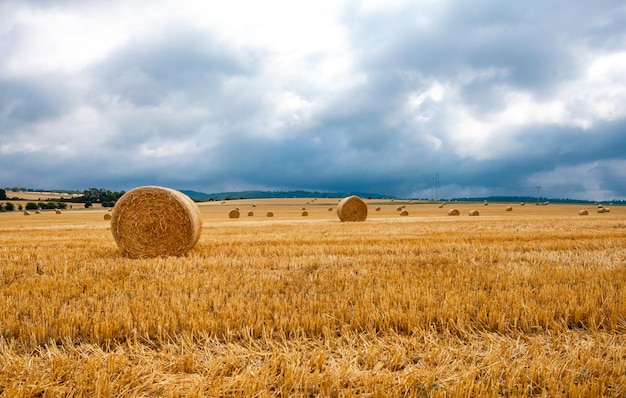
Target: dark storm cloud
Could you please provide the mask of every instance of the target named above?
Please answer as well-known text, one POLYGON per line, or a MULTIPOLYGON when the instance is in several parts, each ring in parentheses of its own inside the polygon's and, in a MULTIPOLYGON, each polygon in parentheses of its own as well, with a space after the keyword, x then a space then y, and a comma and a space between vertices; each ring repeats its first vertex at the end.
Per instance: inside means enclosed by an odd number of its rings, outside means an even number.
POLYGON ((77 7, 68 2, 4 3, 1 7, 0 48, 6 56, 0 65, 0 184, 80 189, 98 185, 117 190, 144 184, 160 184, 182 189, 210 190, 291 188, 336 191, 367 191, 403 196, 429 197, 438 172, 443 196, 484 193, 530 195, 537 184, 564 196, 625 196, 624 177, 625 158, 626 78, 621 70, 626 66, 626 6, 617 1, 588 2, 574 1, 539 2, 460 1, 388 3, 350 2, 327 9, 337 13, 334 29, 308 32, 297 14, 282 16, 269 6, 254 11, 264 15, 237 14, 225 4, 193 3, 194 8, 163 0, 144 10, 139 3, 108 3, 93 1, 77 7), (90 54, 89 41, 72 41, 73 51, 65 51, 63 38, 76 38, 72 26, 56 41, 51 39, 69 23, 81 23, 90 19, 92 25, 77 25, 103 47, 90 54), (582 170, 589 170, 583 182, 575 179, 582 170), (288 41, 298 36, 300 44, 288 41))

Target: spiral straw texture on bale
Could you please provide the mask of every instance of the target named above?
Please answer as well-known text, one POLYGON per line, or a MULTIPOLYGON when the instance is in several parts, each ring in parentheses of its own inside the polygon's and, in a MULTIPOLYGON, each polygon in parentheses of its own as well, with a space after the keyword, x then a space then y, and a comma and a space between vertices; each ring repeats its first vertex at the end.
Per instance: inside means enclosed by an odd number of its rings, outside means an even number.
POLYGON ((365 221, 367 218, 368 208, 366 203, 362 199, 357 196, 353 195, 345 198, 340 201, 337 208, 337 212, 338 216, 341 221, 348 221, 352 222, 361 221, 365 221))
POLYGON ((124 194, 117 202, 113 210, 111 218, 111 230, 114 238, 123 255, 132 258, 147 258, 165 256, 180 256, 189 251, 198 242, 202 227, 201 214, 196 204, 186 195, 176 190, 157 186, 143 186, 131 190, 124 194))

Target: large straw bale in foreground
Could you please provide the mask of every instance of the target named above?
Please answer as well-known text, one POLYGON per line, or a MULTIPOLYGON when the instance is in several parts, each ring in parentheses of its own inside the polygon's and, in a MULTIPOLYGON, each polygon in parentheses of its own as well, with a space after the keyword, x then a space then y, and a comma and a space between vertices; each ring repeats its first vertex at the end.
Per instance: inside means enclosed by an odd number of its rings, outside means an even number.
POLYGON ((345 198, 340 201, 337 208, 337 214, 340 220, 343 221, 355 222, 358 221, 365 221, 367 217, 368 209, 367 204, 362 199, 357 196, 353 195, 345 198))
POLYGON ((123 255, 132 258, 146 258, 164 256, 180 256, 189 251, 198 242, 201 232, 202 224, 200 211, 195 203, 187 195, 172 189, 155 186, 143 186, 131 190, 124 194, 116 203, 112 213, 111 222, 111 230, 114 238, 123 255))

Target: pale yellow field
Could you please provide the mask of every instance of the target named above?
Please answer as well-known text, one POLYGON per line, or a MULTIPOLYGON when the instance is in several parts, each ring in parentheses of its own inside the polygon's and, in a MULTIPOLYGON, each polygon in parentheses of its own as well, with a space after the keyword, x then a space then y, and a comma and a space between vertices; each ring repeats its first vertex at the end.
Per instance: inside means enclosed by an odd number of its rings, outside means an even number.
POLYGON ((513 204, 513 212, 505 212, 506 204, 449 204, 441 208, 434 204, 370 201, 369 219, 362 223, 340 223, 335 212, 338 199, 247 200, 199 204, 203 218, 203 233, 196 247, 185 257, 132 260, 120 256, 102 209, 77 209, 26 216, 18 212, 0 214, 0 396, 568 396, 625 396, 626 386, 626 208, 612 205, 610 213, 597 214, 595 206, 513 204), (241 218, 229 220, 228 210, 239 206, 241 218), (402 218, 396 208, 404 204, 410 215, 402 218), (460 217, 446 216, 451 207, 461 210, 460 217), (472 207, 482 212, 479 217, 466 216, 472 207), (587 209, 590 216, 577 216, 580 209, 587 209), (304 206, 310 215, 300 216, 304 206))

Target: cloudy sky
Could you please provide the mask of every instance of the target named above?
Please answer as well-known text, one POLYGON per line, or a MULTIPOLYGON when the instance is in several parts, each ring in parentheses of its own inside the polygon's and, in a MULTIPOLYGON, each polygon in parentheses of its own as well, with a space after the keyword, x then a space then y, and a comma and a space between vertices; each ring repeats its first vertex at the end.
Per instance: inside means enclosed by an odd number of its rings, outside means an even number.
POLYGON ((498 195, 536 195, 538 185, 542 196, 605 200, 626 198, 626 3, 622 1, 391 0, 338 1, 240 0, 219 1, 141 0, 42 1, 0 0, 0 187, 20 186, 36 189, 84 189, 95 187, 124 191, 140 185, 157 185, 208 192, 258 189, 277 190, 362 191, 406 197, 432 198, 436 172, 439 183, 438 197, 498 195))

